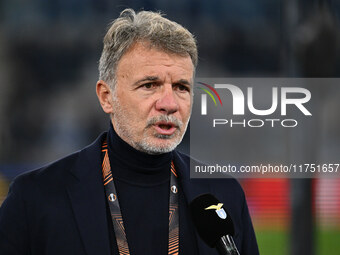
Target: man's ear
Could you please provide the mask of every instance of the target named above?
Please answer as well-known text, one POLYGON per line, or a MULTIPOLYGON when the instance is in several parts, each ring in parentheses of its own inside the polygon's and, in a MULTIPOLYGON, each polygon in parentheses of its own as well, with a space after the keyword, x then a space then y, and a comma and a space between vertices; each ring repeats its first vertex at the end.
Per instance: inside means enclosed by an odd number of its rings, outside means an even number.
POLYGON ((112 93, 110 86, 105 82, 103 80, 99 80, 96 85, 96 92, 100 103, 102 108, 105 113, 111 114, 113 113, 112 96, 113 96, 112 93))

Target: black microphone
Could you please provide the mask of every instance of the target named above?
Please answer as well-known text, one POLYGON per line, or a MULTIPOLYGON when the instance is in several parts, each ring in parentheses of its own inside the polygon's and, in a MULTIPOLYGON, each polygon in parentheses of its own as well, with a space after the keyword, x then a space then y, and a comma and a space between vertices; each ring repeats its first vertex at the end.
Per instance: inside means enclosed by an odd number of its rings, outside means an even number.
POLYGON ((200 237, 212 248, 216 248, 220 255, 240 255, 234 242, 232 237, 234 234, 234 226, 231 218, 223 206, 223 203, 219 202, 213 195, 209 194, 203 194, 194 199, 190 204, 190 208, 193 221, 196 228, 200 237))

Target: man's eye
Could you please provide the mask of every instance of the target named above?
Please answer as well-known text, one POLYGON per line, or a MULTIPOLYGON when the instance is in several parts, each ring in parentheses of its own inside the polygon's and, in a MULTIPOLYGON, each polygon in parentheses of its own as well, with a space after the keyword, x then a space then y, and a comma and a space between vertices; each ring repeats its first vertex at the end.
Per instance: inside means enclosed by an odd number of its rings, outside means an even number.
POLYGON ((141 86, 147 89, 150 89, 154 87, 156 85, 153 83, 146 83, 141 86))
POLYGON ((190 92, 190 90, 187 86, 179 84, 176 86, 179 91, 184 92, 190 92))

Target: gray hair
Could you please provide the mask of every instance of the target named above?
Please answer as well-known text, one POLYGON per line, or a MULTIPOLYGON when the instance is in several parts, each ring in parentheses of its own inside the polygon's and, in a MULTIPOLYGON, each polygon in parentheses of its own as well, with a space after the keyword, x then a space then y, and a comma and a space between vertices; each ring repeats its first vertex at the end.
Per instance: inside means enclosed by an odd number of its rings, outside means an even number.
POLYGON ((198 58, 196 41, 194 37, 189 31, 179 24, 163 17, 160 13, 148 11, 141 11, 137 13, 131 9, 126 9, 121 12, 119 17, 113 21, 105 36, 103 41, 104 45, 101 57, 99 63, 99 79, 100 79, 108 83, 114 88, 115 82, 115 73, 119 61, 126 51, 135 43, 139 41, 145 41, 151 44, 150 46, 158 48, 167 52, 185 56, 190 55, 194 68, 196 67, 198 58))

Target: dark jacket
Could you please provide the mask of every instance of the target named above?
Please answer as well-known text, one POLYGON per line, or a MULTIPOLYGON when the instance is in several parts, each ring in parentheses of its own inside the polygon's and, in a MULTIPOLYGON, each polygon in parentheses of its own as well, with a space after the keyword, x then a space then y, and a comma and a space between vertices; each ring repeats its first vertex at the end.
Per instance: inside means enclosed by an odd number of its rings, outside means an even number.
MULTIPOLYGON (((0 255, 7 255, 44 255, 74 255, 110 255, 110 243, 107 213, 102 177, 100 169, 101 163, 101 144, 106 135, 105 132, 92 144, 82 150, 37 170, 26 173, 16 178, 10 187, 9 193, 0 210, 0 255)), ((235 179, 190 179, 189 166, 190 157, 175 151, 174 156, 174 163, 179 174, 180 183, 188 203, 200 194, 211 193, 226 205, 235 225, 235 233, 234 240, 239 250, 241 255, 258 255, 258 249, 243 190, 235 179)), ((197 246, 200 254, 218 254, 215 250, 210 248, 197 236, 197 246)))

